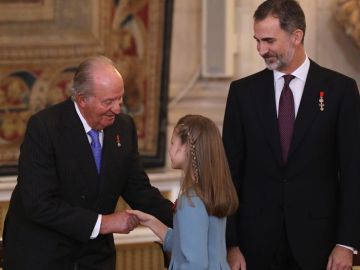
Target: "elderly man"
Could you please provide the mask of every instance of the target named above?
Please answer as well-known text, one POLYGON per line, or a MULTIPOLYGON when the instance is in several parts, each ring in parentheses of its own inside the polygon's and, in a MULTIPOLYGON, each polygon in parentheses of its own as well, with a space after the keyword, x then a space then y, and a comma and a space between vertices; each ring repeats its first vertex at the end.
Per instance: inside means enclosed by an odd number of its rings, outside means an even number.
POLYGON ((44 110, 32 116, 29 121, 20 156, 18 182, 12 195, 9 210, 5 220, 4 239, 5 251, 4 270, 15 270, 33 269, 42 270, 88 269, 115 270, 115 249, 112 232, 127 233, 138 225, 138 220, 125 212, 114 212, 120 195, 132 207, 153 214, 170 225, 172 218, 171 203, 162 197, 158 190, 150 185, 149 180, 140 164, 137 143, 137 133, 133 120, 128 116, 120 113, 124 92, 124 85, 122 77, 108 58, 101 56, 88 58, 81 63, 74 77, 72 98, 44 110))

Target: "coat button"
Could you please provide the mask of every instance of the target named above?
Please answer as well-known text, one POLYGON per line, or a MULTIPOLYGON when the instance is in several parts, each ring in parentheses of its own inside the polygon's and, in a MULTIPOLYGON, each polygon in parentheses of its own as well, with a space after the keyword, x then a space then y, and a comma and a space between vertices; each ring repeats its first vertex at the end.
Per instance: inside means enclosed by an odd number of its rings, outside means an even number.
POLYGON ((85 195, 81 195, 81 199, 84 200, 86 199, 86 196, 85 195))

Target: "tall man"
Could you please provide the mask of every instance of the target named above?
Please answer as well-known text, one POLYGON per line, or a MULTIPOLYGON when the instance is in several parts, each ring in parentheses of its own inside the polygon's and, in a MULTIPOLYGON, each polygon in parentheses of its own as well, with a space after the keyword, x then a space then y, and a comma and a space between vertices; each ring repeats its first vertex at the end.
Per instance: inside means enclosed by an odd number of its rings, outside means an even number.
POLYGON ((72 98, 35 114, 29 121, 20 156, 18 182, 13 193, 5 223, 4 236, 5 253, 4 270, 13 270, 35 269, 40 270, 90 270, 115 270, 115 252, 113 232, 127 233, 138 225, 138 220, 125 212, 114 212, 119 196, 122 196, 131 207, 151 213, 170 225, 172 218, 171 203, 163 198, 157 189, 151 186, 148 178, 140 164, 137 143, 137 133, 133 120, 128 116, 120 113, 124 92, 123 79, 111 61, 107 57, 99 56, 90 58, 81 63, 74 77, 72 98))
POLYGON ((240 204, 238 212, 228 220, 227 240, 229 245, 228 259, 232 269, 268 270, 315 269, 351 269, 353 251, 360 249, 360 106, 358 89, 355 80, 320 66, 308 58, 304 50, 305 16, 296 0, 266 0, 258 7, 254 15, 254 36, 260 56, 264 58, 267 69, 231 83, 224 120, 223 138, 234 182, 237 188, 240 204))

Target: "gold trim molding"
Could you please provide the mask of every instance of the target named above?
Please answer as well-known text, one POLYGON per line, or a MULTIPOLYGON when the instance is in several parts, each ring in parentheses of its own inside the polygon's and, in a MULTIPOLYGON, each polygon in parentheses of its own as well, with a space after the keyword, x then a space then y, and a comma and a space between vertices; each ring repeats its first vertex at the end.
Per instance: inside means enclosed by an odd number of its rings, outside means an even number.
POLYGON ((2 23, 0 29, 0 63, 7 63, 34 61, 46 61, 51 60, 76 58, 81 59, 87 56, 106 52, 105 44, 109 44, 111 25, 110 16, 111 4, 111 0, 82 0, 72 1, 50 0, 44 0, 37 3, 11 3, 0 4, 0 16, 2 23), (28 22, 33 19, 37 21, 28 22))
POLYGON ((55 15, 54 2, 56 0, 39 0, 37 1, 33 1, 29 3, 25 1, 26 2, 20 1, 12 1, 10 4, 10 1, 0 1, 0 21, 30 21, 49 20, 54 19, 55 15))

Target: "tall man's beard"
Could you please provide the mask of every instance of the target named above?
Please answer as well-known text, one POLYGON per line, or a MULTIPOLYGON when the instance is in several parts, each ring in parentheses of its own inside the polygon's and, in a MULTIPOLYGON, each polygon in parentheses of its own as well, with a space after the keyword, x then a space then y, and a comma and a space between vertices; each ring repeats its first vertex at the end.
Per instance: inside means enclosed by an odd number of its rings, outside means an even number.
POLYGON ((293 58, 295 53, 295 49, 293 48, 289 48, 289 50, 284 54, 274 54, 272 55, 266 54, 263 56, 266 66, 269 70, 276 70, 281 71, 285 69, 291 62, 293 58))
POLYGON ((264 58, 266 66, 269 70, 279 70, 279 68, 283 65, 281 61, 277 56, 275 59, 275 60, 268 58, 264 58))

